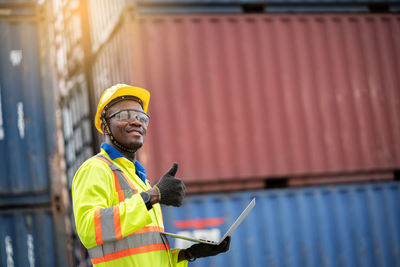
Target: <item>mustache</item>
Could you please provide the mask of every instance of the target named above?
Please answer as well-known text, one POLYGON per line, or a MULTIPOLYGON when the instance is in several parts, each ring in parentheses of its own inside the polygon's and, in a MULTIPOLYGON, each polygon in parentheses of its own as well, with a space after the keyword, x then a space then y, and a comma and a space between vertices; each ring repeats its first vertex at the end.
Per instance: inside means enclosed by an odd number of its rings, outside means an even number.
POLYGON ((145 134, 145 131, 142 127, 138 126, 140 127, 136 126, 131 126, 127 128, 126 131, 129 132, 135 131, 138 132, 143 135, 145 134))

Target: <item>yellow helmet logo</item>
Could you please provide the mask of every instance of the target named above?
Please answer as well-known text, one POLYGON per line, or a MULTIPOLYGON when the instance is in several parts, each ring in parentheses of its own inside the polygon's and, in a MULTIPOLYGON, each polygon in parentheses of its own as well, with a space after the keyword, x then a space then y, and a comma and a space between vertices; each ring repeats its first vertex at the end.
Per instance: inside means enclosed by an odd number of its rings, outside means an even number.
POLYGON ((95 126, 98 131, 103 134, 101 127, 101 122, 100 117, 105 107, 113 100, 119 97, 124 96, 134 96, 138 98, 142 101, 143 107, 143 112, 147 112, 149 102, 150 98, 150 92, 145 89, 124 84, 117 84, 105 90, 100 98, 100 100, 97 107, 97 111, 95 117, 95 126))

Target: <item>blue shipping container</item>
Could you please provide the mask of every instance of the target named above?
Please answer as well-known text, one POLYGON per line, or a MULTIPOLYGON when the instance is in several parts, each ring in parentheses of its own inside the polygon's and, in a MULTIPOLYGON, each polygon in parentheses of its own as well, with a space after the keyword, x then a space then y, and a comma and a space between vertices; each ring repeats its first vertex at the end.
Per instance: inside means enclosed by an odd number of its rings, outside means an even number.
MULTIPOLYGON (((317 266, 372 266, 400 266, 400 207, 400 182, 395 182, 362 184, 252 191, 227 194, 197 195, 188 196, 181 208, 163 207, 163 214, 166 231, 179 233, 201 238, 220 238, 254 196, 256 199, 256 206, 232 235, 231 249, 226 253, 213 257, 198 259, 189 266, 300 266, 308 267, 317 266)), ((193 243, 179 239, 169 238, 172 247, 186 248, 193 243)))
POLYGON ((0 127, 0 177, 0 205, 31 203, 49 202, 50 185, 48 168, 49 164, 48 159, 53 157, 50 151, 55 142, 48 139, 56 139, 55 133, 49 133, 49 129, 55 129, 52 91, 43 89, 50 84, 47 78, 51 76, 46 58, 48 51, 43 51, 40 55, 41 46, 45 37, 40 34, 39 22, 31 19, 21 20, 11 20, 0 16, 0 127))
POLYGON ((271 3, 278 4, 276 3, 283 4, 381 4, 398 3, 399 0, 138 0, 137 3, 142 4, 146 3, 149 4, 172 4, 170 3, 179 4, 205 4, 209 5, 222 4, 231 4, 235 3, 242 4, 273 4, 271 3))
POLYGON ((52 215, 49 211, 42 210, 18 211, 0 211, 0 266, 45 266, 53 267, 57 265, 56 257, 57 257, 52 215))

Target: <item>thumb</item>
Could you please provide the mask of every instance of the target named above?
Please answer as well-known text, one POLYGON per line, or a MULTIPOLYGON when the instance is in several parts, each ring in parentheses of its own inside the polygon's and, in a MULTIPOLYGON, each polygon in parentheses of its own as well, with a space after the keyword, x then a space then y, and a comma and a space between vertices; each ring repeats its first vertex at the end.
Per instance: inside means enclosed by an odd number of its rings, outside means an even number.
POLYGON ((178 169, 178 165, 175 161, 172 166, 168 172, 167 173, 168 175, 175 176, 176 173, 178 169))

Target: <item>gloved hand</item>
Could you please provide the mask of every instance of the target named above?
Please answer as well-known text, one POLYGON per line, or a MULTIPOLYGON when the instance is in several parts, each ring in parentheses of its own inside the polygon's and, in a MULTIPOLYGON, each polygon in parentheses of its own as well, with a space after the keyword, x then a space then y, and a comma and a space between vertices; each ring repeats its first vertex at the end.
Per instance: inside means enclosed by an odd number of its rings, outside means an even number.
POLYGON ((185 185, 180 179, 175 177, 178 167, 178 163, 173 163, 173 165, 169 171, 161 177, 159 181, 154 187, 158 189, 159 193, 159 202, 160 204, 176 206, 177 207, 181 206, 183 199, 185 195, 185 185))
POLYGON ((186 259, 190 260, 192 259, 211 256, 214 256, 220 253, 223 253, 229 250, 231 238, 232 237, 228 236, 218 245, 213 245, 201 243, 193 244, 190 248, 186 249, 186 259))

